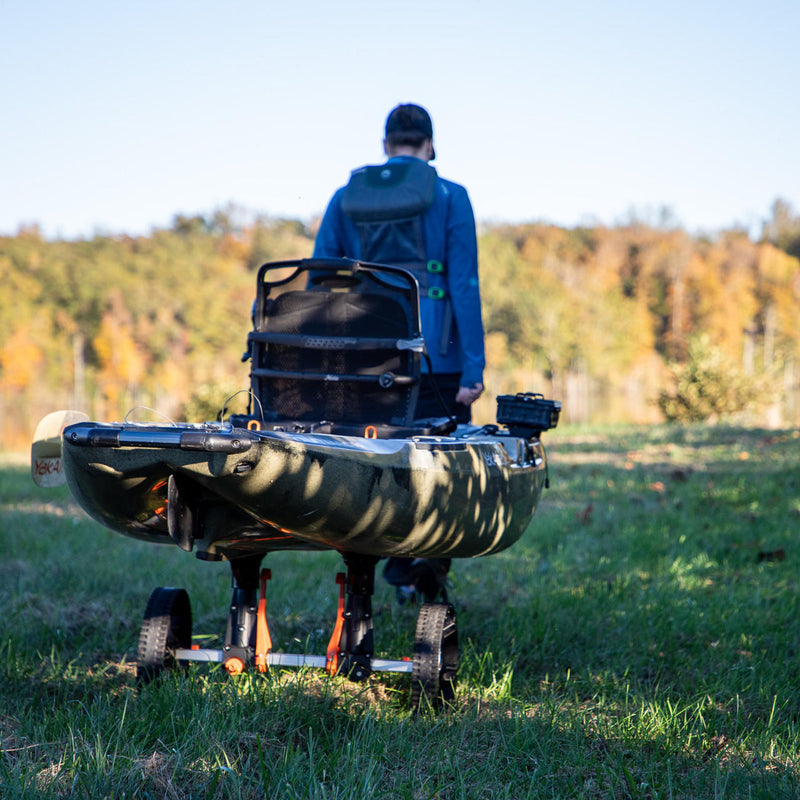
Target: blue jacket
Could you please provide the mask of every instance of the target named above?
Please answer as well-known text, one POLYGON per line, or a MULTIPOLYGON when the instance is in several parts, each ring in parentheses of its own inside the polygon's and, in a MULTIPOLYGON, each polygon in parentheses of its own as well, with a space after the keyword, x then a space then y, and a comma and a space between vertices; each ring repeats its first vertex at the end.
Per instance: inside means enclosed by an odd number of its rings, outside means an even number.
MULTIPOLYGON (((427 258, 444 263, 446 270, 443 276, 432 276, 432 285, 442 285, 451 299, 454 319, 449 343, 443 356, 440 348, 446 303, 426 296, 420 298, 421 326, 434 373, 461 373, 460 385, 470 387, 477 383, 483 383, 483 370, 485 366, 484 342, 478 274, 477 241, 473 210, 466 190, 463 186, 437 177, 433 202, 423 215, 422 222, 427 258)), ((342 187, 333 196, 327 208, 315 241, 314 257, 336 257, 362 258, 359 235, 354 222, 341 210, 342 187)), ((411 157, 401 156, 389 160, 393 161, 411 157)))

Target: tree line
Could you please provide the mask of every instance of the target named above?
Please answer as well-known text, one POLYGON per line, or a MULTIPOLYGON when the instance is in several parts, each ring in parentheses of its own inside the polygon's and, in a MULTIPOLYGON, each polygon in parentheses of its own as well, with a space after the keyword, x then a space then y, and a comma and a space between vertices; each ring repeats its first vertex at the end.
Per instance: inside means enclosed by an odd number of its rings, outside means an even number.
MULTIPOLYGON (((800 218, 785 201, 777 200, 758 240, 739 228, 696 237, 677 227, 632 221, 623 225, 567 228, 542 223, 483 226, 478 233, 487 349, 487 394, 475 412, 478 421, 494 421, 493 396, 516 391, 539 391, 564 403, 564 419, 581 422, 704 418, 748 411, 755 422, 796 422, 800 376, 800 218)), ((308 256, 313 246, 314 225, 295 220, 256 218, 245 222, 234 208, 203 215, 175 217, 171 226, 143 236, 101 235, 79 240, 46 240, 34 226, 0 238, 0 429, 6 447, 27 442, 40 416, 56 408, 78 408, 98 419, 121 419, 133 408, 149 409, 172 418, 199 412, 198 397, 222 405, 228 394, 247 387, 247 365, 242 363, 258 266, 265 261, 308 256)))

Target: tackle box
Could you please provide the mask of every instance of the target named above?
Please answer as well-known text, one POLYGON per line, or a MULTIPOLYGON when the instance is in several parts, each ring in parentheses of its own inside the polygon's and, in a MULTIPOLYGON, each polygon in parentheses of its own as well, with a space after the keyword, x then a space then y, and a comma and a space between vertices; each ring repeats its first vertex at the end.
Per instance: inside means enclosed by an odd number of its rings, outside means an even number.
POLYGON ((512 435, 529 437, 553 428, 557 427, 562 402, 545 399, 542 394, 529 392, 512 395, 501 395, 497 397, 497 422, 508 427, 512 435))

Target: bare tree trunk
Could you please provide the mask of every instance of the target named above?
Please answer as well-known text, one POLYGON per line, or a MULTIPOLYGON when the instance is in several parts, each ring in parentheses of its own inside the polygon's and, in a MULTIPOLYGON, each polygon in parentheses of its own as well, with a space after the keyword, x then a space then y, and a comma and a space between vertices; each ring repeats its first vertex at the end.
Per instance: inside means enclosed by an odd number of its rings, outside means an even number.
POLYGON ((85 360, 84 355, 85 339, 82 333, 78 332, 73 336, 73 408, 76 410, 89 411, 86 407, 85 374, 85 360))
POLYGON ((755 343, 756 329, 755 324, 752 324, 744 330, 744 334, 742 358, 742 368, 745 374, 752 375, 755 368, 755 343))
POLYGON ((682 361, 686 357, 687 345, 685 336, 687 328, 686 319, 686 284, 690 255, 689 239, 683 234, 668 257, 668 273, 671 284, 672 304, 669 323, 671 327, 669 331, 672 357, 682 361))
POLYGON ((774 356, 774 349, 776 325, 776 317, 774 304, 770 303, 765 310, 764 327, 764 370, 769 371, 772 367, 774 356))
POLYGON ((795 374, 795 360, 793 356, 788 356, 784 363, 783 385, 784 387, 784 417, 790 424, 797 424, 800 416, 799 412, 800 387, 796 381, 795 374))

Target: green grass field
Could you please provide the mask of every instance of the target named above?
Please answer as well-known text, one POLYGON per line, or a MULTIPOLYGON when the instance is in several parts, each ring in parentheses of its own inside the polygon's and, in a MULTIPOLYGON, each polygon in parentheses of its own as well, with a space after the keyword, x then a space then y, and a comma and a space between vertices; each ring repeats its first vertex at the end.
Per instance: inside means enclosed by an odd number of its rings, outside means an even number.
MULTIPOLYGON (((223 634, 231 585, 226 565, 202 563, 176 548, 145 545, 104 530, 74 506, 66 489, 44 491, 33 486, 24 460, 0 456, 0 798, 177 798, 578 798, 795 798, 800 796, 800 599, 800 547, 800 432, 698 426, 689 428, 629 428, 587 433, 562 428, 547 434, 551 485, 523 541, 496 557, 454 563, 450 595, 458 611, 461 657, 456 707, 447 714, 411 714, 409 677, 381 674, 360 685, 307 670, 227 677, 219 668, 199 667, 137 689, 133 666, 141 616, 151 589, 158 585, 184 586, 192 597, 195 633, 223 634)), ((270 557, 269 617, 276 650, 324 653, 336 610, 336 554, 285 553, 270 557)), ((388 586, 376 581, 376 655, 393 658, 410 655, 416 611, 395 605, 388 586)))

